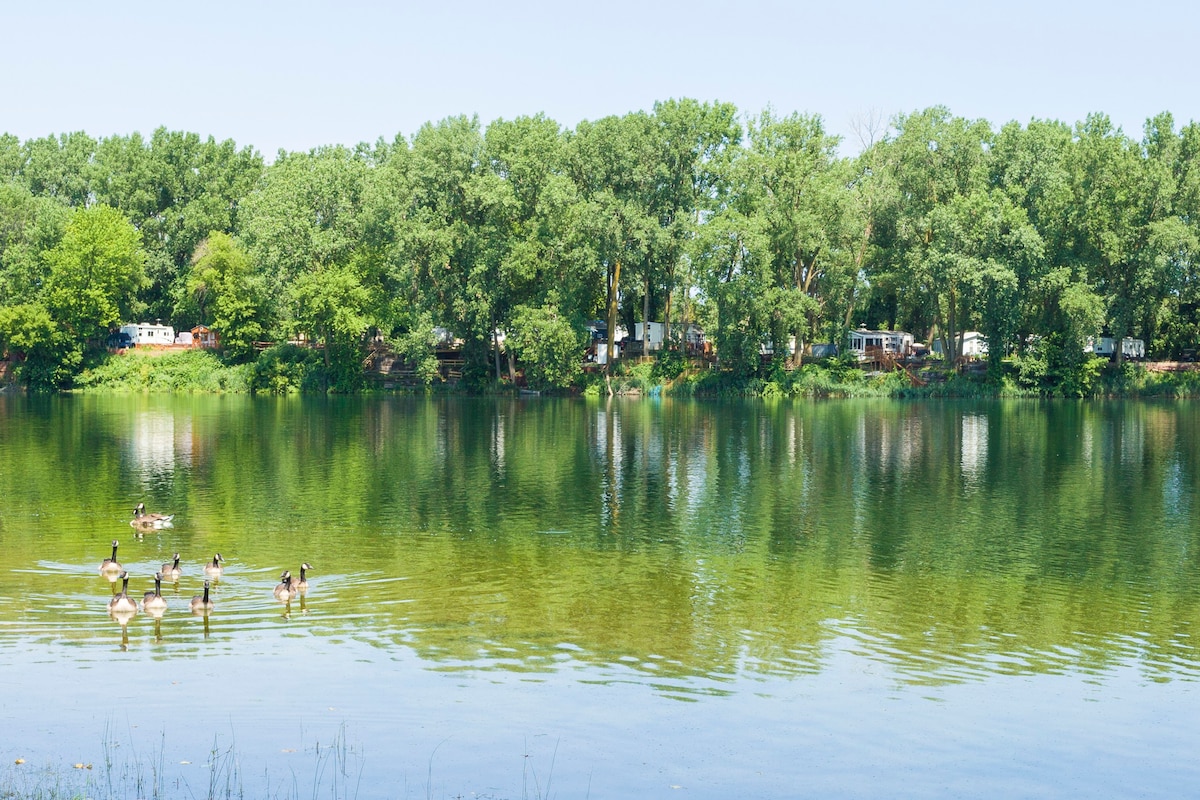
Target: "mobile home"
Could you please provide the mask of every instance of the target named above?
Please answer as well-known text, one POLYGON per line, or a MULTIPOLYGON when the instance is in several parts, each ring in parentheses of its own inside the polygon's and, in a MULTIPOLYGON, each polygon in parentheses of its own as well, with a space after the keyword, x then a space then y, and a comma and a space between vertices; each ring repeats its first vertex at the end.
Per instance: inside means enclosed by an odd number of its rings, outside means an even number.
POLYGON ((870 360, 884 354, 903 357, 911 355, 914 342, 913 334, 901 331, 868 330, 864 327, 850 332, 850 350, 858 355, 859 360, 870 360))

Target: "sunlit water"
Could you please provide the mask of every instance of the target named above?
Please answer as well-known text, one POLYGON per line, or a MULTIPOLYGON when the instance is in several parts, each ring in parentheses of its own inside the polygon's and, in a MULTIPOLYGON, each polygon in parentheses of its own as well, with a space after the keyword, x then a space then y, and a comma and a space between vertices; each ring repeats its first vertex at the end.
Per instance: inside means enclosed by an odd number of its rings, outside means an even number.
POLYGON ((1192 404, 822 402, 798 404, 385 399, 277 400, 234 397, 8 397, 0 397, 0 749, 8 785, 85 782, 89 796, 207 796, 234 784, 249 797, 728 797, 1187 796, 1200 786, 1196 623, 1200 618, 1200 416, 1192 404), (106 613, 114 588, 97 570, 115 537, 136 598, 153 586, 153 572, 178 550, 185 570, 160 621, 141 612, 123 627, 106 613), (190 615, 187 601, 202 590, 202 565, 220 551, 226 561, 209 618, 190 615), (282 604, 271 593, 283 568, 298 574, 301 561, 312 563, 309 593, 282 604), (129 523, 135 503, 176 515, 174 527, 137 536, 129 523))

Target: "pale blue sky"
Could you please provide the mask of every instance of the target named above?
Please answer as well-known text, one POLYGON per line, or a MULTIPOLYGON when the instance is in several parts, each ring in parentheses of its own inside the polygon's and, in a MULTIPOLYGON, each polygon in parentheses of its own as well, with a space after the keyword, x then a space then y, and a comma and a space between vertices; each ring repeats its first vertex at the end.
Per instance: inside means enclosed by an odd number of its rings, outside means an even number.
POLYGON ((564 125, 653 106, 654 100, 681 97, 734 102, 744 115, 772 108, 817 113, 854 151, 854 119, 944 105, 956 114, 994 123, 1050 117, 1073 123, 1098 110, 1139 139, 1145 118, 1168 109, 1180 124, 1200 117, 1196 39, 1200 32, 1200 6, 1184 2, 1067 2, 1019 0, 984 5, 936 0, 913 2, 664 2, 621 0, 587 4, 544 2, 426 2, 205 0, 190 4, 108 2, 4 3, 0 65, 0 129, 24 139, 77 129, 96 136, 150 131, 161 125, 252 145, 271 158, 278 148, 293 150, 413 134, 422 123, 457 114, 478 114, 482 122, 542 112, 564 125))

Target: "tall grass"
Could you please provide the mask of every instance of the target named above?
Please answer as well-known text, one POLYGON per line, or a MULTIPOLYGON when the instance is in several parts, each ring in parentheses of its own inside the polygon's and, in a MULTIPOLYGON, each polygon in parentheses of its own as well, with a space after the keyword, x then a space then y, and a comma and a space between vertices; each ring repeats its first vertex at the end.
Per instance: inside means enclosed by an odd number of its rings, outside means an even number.
POLYGON ((168 770, 165 759, 165 732, 151 753, 139 752, 132 731, 124 748, 106 726, 99 762, 35 766, 19 759, 0 772, 0 800, 124 800, 129 797, 149 800, 240 800, 263 797, 291 800, 326 797, 336 800, 352 800, 359 795, 364 761, 360 750, 350 744, 343 725, 329 744, 317 742, 309 750, 313 772, 310 780, 302 781, 293 771, 289 788, 282 784, 272 786, 272 775, 264 772, 261 785, 247 777, 242 760, 233 741, 226 745, 216 736, 207 754, 201 784, 193 786, 188 776, 196 777, 189 761, 180 762, 179 770, 168 770))
POLYGON ((213 353, 198 349, 158 356, 142 356, 130 354, 110 356, 95 367, 85 370, 76 378, 75 385, 78 390, 104 392, 199 392, 210 393, 243 392, 249 391, 252 365, 226 365, 213 353))

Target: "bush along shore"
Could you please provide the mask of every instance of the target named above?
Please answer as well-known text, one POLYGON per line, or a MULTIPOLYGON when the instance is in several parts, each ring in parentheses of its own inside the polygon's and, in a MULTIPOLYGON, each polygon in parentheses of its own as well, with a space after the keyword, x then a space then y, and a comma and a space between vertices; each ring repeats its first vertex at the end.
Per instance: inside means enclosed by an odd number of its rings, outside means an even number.
MULTIPOLYGON (((656 360, 618 361, 607 374, 597 370, 581 371, 570 386, 538 393, 559 396, 631 396, 809 398, 893 397, 900 398, 1072 397, 1200 397, 1200 370, 1182 369, 1166 370, 1134 361, 1118 364, 1091 358, 1071 379, 1023 371, 1020 364, 1005 361, 999 374, 977 371, 958 372, 934 366, 883 371, 864 370, 854 359, 830 359, 808 362, 795 369, 769 364, 750 376, 720 369, 712 363, 668 353, 656 360)), ((199 350, 161 353, 153 356, 109 355, 82 370, 72 391, 92 393, 242 393, 267 395, 341 393, 387 393, 528 394, 518 370, 515 381, 472 381, 470 374, 427 382, 364 371, 353 380, 331 378, 318 351, 284 344, 264 351, 250 363, 226 363, 214 352, 199 350)), ((9 391, 18 390, 17 384, 9 382, 9 391)))

